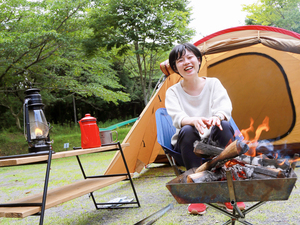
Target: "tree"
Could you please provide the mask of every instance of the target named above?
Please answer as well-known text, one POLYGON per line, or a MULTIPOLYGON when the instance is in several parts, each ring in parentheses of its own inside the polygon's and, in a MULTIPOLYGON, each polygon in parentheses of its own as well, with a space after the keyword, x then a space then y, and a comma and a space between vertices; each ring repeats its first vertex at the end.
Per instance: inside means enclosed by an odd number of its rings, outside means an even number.
POLYGON ((246 23, 248 25, 257 24, 278 27, 283 28, 289 30, 300 33, 300 0, 261 0, 257 3, 253 4, 243 7, 243 10, 251 14, 247 16, 246 23))
POLYGON ((17 126, 20 127, 20 120, 22 112, 22 105, 24 97, 23 91, 30 87, 36 87, 40 88, 44 103, 48 104, 54 101, 60 100, 69 95, 76 95, 83 98, 90 96, 100 97, 108 102, 113 102, 117 105, 119 101, 129 101, 129 95, 119 90, 123 87, 118 82, 118 78, 115 72, 111 67, 111 58, 110 53, 101 49, 91 58, 86 57, 84 50, 82 48, 82 40, 89 37, 91 31, 87 26, 87 11, 93 7, 98 7, 95 2, 92 3, 88 0, 77 0, 55 1, 50 0, 40 1, 14 0, 6 0, 0 4, 0 100, 0 104, 8 109, 15 118, 17 126), (64 97, 59 93, 64 90, 64 97))
POLYGON ((90 54, 94 54, 98 48, 105 47, 109 50, 117 47, 119 55, 126 55, 128 62, 127 66, 131 62, 132 73, 138 74, 139 78, 139 84, 142 90, 144 102, 145 106, 149 99, 151 93, 153 77, 155 74, 155 67, 157 68, 159 56, 165 51, 169 51, 176 42, 184 42, 189 40, 195 32, 187 26, 190 23, 191 9, 187 7, 188 0, 110 0, 104 1, 102 6, 91 11, 90 16, 91 20, 90 26, 93 30, 93 37, 86 40, 86 47, 90 54), (135 66, 133 66, 132 56, 134 56, 134 62, 135 66))

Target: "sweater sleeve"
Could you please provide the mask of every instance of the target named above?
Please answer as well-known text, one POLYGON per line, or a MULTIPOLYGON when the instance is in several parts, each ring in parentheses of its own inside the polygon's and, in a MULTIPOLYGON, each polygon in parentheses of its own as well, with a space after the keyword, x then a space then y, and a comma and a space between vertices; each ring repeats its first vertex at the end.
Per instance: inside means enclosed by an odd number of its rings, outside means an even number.
POLYGON ((178 95, 175 88, 170 87, 167 91, 166 93, 165 104, 168 114, 171 116, 173 123, 174 127, 178 129, 181 129, 181 122, 183 118, 188 117, 188 115, 183 111, 177 95, 178 95))
POLYGON ((229 122, 230 117, 231 119, 232 104, 228 94, 226 90, 219 80, 216 77, 215 80, 213 87, 212 88, 212 94, 211 98, 212 102, 212 114, 214 115, 220 113, 222 113, 229 122))

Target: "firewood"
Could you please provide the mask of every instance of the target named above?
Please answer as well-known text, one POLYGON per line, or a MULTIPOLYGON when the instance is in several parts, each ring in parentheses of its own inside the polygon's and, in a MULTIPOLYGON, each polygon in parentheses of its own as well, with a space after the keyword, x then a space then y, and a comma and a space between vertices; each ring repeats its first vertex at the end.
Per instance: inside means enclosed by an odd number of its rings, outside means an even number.
POLYGON ((257 173, 253 173, 252 175, 252 179, 255 180, 259 180, 264 179, 262 180, 269 179, 274 179, 274 177, 269 176, 262 174, 257 173))
POLYGON ((257 173, 269 176, 275 178, 284 178, 286 177, 284 173, 281 169, 276 169, 268 167, 259 166, 245 165, 247 167, 253 167, 254 169, 254 173, 257 173))
POLYGON ((210 170, 212 168, 219 162, 227 160, 234 158, 239 155, 246 153, 249 149, 249 146, 241 141, 236 140, 226 147, 219 155, 215 157, 211 160, 201 165, 196 171, 196 173, 201 172, 206 170, 210 170))
POLYGON ((198 157, 205 158, 213 157, 218 155, 225 149, 218 147, 214 146, 210 144, 207 144, 201 141, 196 141, 194 144, 194 152, 198 157))
POLYGON ((220 172, 202 171, 202 172, 191 174, 190 173, 187 177, 187 183, 197 183, 208 182, 220 180, 222 178, 224 178, 224 174, 223 174, 220 172))
POLYGON ((289 164, 288 160, 284 159, 271 159, 264 155, 260 155, 255 157, 253 157, 246 155, 243 154, 235 158, 237 161, 242 162, 246 164, 258 166, 263 166, 267 167, 268 166, 272 166, 276 168, 280 168, 281 169, 286 170, 290 168, 290 164, 289 164))

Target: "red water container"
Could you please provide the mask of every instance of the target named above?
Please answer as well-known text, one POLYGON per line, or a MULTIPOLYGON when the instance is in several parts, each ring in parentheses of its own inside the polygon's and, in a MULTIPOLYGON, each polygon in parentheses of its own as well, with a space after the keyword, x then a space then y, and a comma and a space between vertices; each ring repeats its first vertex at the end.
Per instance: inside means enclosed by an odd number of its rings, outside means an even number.
POLYGON ((100 147, 101 146, 101 142, 99 133, 99 129, 96 123, 96 118, 90 116, 92 115, 88 114, 85 114, 85 117, 83 118, 79 121, 81 132, 81 146, 83 149, 90 148, 100 147))

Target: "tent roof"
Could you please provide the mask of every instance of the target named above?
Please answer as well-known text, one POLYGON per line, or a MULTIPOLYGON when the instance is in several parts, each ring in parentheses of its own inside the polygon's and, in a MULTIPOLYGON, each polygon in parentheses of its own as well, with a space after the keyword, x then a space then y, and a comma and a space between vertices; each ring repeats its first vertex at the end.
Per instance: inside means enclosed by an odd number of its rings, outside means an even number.
POLYGON ((226 39, 227 35, 228 37, 232 36, 233 32, 237 33, 238 31, 238 37, 246 37, 248 38, 252 36, 257 36, 259 31, 261 37, 266 35, 271 36, 271 32, 273 32, 272 36, 280 38, 300 39, 300 34, 299 34, 295 32, 279 28, 267 26, 255 25, 248 25, 246 26, 240 26, 226 29, 216 32, 201 39, 194 43, 195 47, 205 42, 212 41, 217 41, 221 40, 226 39))
POLYGON ((197 46, 204 55, 213 54, 217 53, 249 46, 261 43, 264 45, 274 49, 296 53, 300 53, 300 34, 280 28, 276 28, 267 26, 241 26, 239 27, 231 28, 220 31, 203 38, 196 42, 194 45, 197 46))

